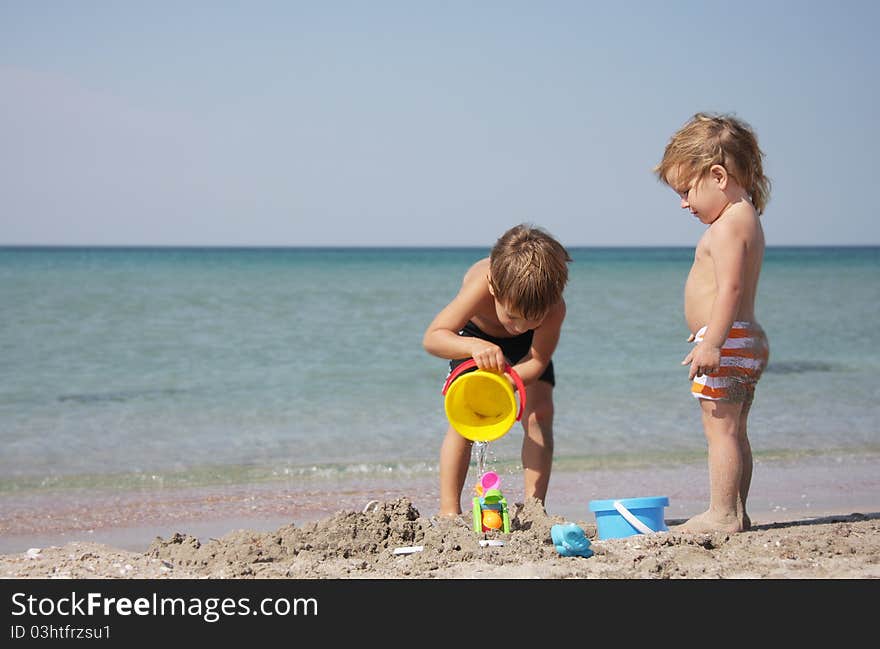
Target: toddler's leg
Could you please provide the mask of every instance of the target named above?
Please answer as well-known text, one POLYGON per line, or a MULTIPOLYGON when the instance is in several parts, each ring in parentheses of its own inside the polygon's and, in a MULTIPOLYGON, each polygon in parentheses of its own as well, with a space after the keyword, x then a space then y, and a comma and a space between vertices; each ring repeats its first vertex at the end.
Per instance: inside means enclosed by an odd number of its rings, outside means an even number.
POLYGON ((524 494, 526 498, 534 497, 544 504, 551 472, 554 446, 552 429, 554 412, 553 399, 553 386, 549 383, 540 380, 527 387, 526 406, 522 419, 524 434, 521 457, 524 470, 524 494))
POLYGON ((442 443, 440 457, 440 516, 454 516, 462 513, 460 500, 470 461, 472 442, 461 435, 450 426, 442 443))
POLYGON ((707 511, 691 519, 675 529, 690 532, 708 532, 713 531, 736 532, 746 529, 744 503, 741 490, 751 479, 751 453, 747 439, 741 437, 740 420, 743 404, 730 402, 701 399, 703 425, 708 444, 708 458, 710 489, 710 503, 707 511))
POLYGON ((747 530, 751 528, 751 521, 746 510, 746 503, 749 492, 753 468, 753 461, 751 448, 747 432, 747 421, 751 406, 751 403, 744 403, 739 418, 739 436, 741 453, 743 460, 743 471, 740 486, 740 499, 742 508, 743 524, 743 529, 747 530))

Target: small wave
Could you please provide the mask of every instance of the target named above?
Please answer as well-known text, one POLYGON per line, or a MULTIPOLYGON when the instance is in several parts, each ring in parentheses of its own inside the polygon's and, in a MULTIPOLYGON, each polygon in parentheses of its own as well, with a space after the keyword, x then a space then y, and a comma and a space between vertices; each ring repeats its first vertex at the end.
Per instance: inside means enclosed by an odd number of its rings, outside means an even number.
POLYGON ((219 486, 272 483, 295 481, 302 486, 331 484, 335 481, 351 479, 357 480, 417 478, 437 474, 433 462, 414 461, 409 463, 368 463, 362 462, 315 465, 199 465, 180 470, 159 470, 151 471, 135 469, 128 472, 86 473, 41 475, 0 476, 0 493, 34 491, 100 490, 107 489, 114 491, 219 486))
MULTIPOLYGON (((152 471, 134 469, 128 472, 37 475, 0 475, 0 496, 47 492, 102 491, 118 496, 124 492, 235 486, 282 485, 304 491, 338 490, 352 484, 373 485, 411 480, 414 484, 437 483, 436 462, 414 460, 407 462, 364 462, 298 465, 201 465, 179 470, 152 471)), ((705 451, 679 451, 593 456, 562 456, 554 459, 554 470, 588 474, 593 471, 623 472, 640 469, 676 468, 685 465, 705 466, 705 451)), ((769 449, 754 452, 756 461, 793 461, 811 458, 850 462, 852 458, 875 458, 880 456, 880 445, 873 442, 862 446, 815 449, 769 449)), ((491 462, 492 469, 505 476, 518 475, 522 468, 517 458, 496 458, 491 462)))
POLYGON ((771 360, 765 371, 766 373, 783 374, 795 374, 813 372, 832 372, 838 369, 834 364, 822 361, 783 361, 775 362, 771 360))
POLYGON ((88 404, 106 402, 122 402, 134 399, 146 397, 164 397, 178 395, 184 391, 173 389, 162 389, 160 390, 140 390, 118 391, 102 393, 71 394, 61 395, 57 398, 59 402, 70 402, 88 404))

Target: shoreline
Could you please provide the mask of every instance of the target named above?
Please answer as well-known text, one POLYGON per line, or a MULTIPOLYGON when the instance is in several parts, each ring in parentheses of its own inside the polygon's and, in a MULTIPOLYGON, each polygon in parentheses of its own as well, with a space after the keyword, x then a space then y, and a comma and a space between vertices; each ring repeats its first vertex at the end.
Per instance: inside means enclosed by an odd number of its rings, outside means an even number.
MULTIPOLYGON (((287 482, 113 493, 109 491, 4 495, 0 500, 0 556, 75 542, 96 543, 127 551, 144 552, 157 537, 168 539, 178 532, 205 541, 236 531, 272 532, 286 525, 302 526, 341 512, 361 512, 370 501, 388 502, 405 496, 422 518, 434 516, 439 495, 436 475, 419 477, 349 480, 321 489, 310 483, 306 488, 287 482)), ((869 516, 880 512, 880 456, 837 456, 778 461, 756 460, 748 512, 755 526, 856 514, 869 516)), ((663 515, 667 521, 682 521, 704 510, 708 499, 708 474, 704 463, 668 467, 581 471, 554 470, 546 504, 546 514, 574 522, 596 522, 589 508, 589 500, 667 495, 670 502, 663 515)), ((510 505, 523 502, 519 471, 502 474, 502 488, 510 505)), ((474 472, 472 468, 462 499, 466 515, 474 472)))

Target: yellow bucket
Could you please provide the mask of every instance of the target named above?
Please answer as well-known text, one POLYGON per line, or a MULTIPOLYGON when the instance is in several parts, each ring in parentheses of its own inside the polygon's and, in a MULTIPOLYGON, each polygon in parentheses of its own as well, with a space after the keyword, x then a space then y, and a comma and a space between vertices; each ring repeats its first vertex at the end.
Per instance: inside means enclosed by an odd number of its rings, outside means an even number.
POLYGON ((471 359, 457 366, 447 379, 442 391, 446 416, 453 428, 464 437, 473 441, 484 442, 496 440, 508 432, 516 421, 520 420, 525 406, 526 393, 525 388, 518 374, 509 365, 504 369, 514 380, 521 401, 518 408, 513 388, 507 378, 496 372, 478 369, 468 372, 472 368, 476 368, 476 363, 471 359))

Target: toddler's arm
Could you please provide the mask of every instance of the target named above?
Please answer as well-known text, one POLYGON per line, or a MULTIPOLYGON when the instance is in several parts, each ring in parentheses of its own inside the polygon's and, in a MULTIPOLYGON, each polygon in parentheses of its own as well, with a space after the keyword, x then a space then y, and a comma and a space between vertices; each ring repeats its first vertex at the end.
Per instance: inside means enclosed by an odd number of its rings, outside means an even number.
POLYGON ((734 215, 729 218, 715 223, 708 242, 715 275, 716 291, 709 321, 702 341, 695 346, 682 361, 682 365, 690 364, 689 378, 718 371, 720 367, 721 349, 725 342, 738 312, 743 291, 748 235, 734 215))

